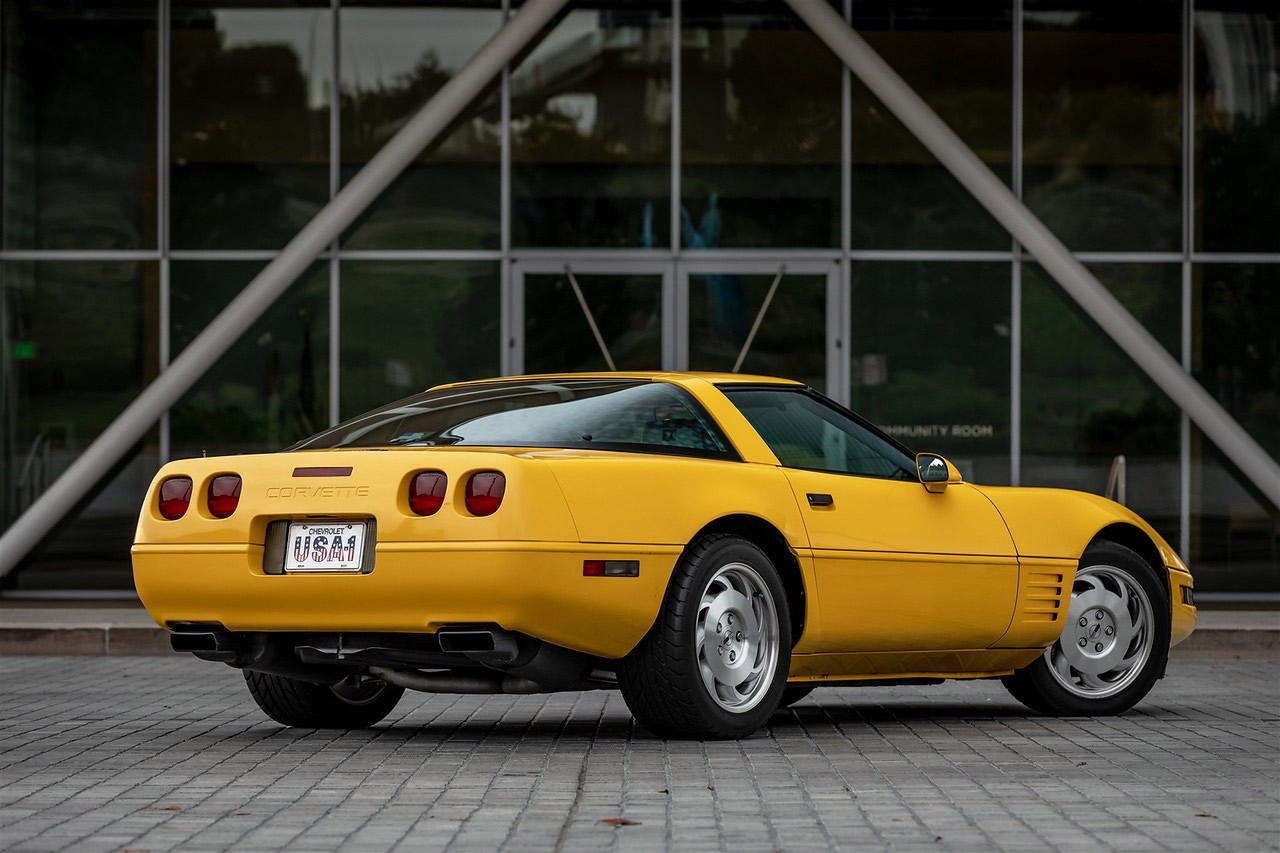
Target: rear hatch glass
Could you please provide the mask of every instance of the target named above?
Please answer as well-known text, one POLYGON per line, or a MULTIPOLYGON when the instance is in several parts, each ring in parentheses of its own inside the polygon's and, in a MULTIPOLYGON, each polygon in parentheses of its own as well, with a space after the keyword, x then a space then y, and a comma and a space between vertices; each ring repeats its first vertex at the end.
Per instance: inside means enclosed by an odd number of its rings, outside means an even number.
POLYGON ((669 383, 641 380, 526 380, 477 384, 438 389, 404 399, 359 416, 287 448, 291 450, 386 447, 422 447, 452 445, 580 448, 665 453, 732 459, 738 458, 718 426, 687 391, 669 383))

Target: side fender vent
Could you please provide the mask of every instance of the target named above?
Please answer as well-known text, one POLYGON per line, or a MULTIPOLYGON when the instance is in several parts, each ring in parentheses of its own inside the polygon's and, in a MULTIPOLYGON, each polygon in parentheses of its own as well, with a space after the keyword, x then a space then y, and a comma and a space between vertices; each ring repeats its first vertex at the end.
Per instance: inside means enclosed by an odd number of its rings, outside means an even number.
POLYGON ((1032 622, 1039 621, 1053 622, 1059 620, 1062 609, 1064 576, 1059 573, 1037 572, 1025 572, 1022 586, 1021 601, 1021 609, 1024 621, 1032 622))

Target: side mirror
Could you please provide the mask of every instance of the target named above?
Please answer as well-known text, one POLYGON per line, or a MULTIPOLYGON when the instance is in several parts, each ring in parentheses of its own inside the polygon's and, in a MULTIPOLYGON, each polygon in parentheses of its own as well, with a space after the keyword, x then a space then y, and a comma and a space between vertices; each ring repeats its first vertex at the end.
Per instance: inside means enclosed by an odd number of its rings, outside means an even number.
POLYGON ((962 476, 956 468, 942 456, 930 453, 920 453, 915 457, 920 481, 925 486, 926 490, 932 493, 943 493, 948 485, 964 482, 962 476))

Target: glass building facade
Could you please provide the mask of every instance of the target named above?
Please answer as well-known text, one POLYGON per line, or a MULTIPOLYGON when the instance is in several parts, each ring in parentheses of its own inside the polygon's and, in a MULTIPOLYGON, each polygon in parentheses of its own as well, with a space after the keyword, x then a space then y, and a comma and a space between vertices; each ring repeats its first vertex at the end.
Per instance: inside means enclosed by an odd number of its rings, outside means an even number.
MULTIPOLYGON (((130 589, 127 548, 144 488, 163 459, 273 450, 352 414, 440 382, 519 372, 604 369, 582 302, 618 368, 731 369, 796 377, 847 403, 915 448, 945 453, 975 482, 1104 490, 1114 457, 1127 457, 1127 500, 1189 558, 1204 593, 1280 592, 1280 515, 780 1, 622 0, 576 3, 293 285, 4 584, 8 591, 130 589)), ((487 39, 519 2, 168 0, 0 0, 0 520, 7 526, 487 39)), ((1280 448, 1280 8, 1261 0, 974 0, 836 0, 849 21, 1273 457, 1280 448)))

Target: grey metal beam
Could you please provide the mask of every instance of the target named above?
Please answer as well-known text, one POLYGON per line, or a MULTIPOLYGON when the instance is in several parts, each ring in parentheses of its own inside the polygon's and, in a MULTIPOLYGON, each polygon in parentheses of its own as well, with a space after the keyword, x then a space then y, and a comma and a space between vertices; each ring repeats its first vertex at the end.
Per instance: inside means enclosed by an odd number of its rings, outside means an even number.
POLYGON ((336 239, 502 70, 564 6, 568 0, 527 0, 518 12, 421 108, 283 250, 256 276, 157 379, 150 384, 0 538, 0 577, 8 573, 55 525, 157 421, 336 239))
POLYGON ((1075 257, 975 154, 825 0, 785 0, 789 5, 908 129, 1010 233, 1099 326, 1184 411, 1270 502, 1280 507, 1280 466, 1075 257))

